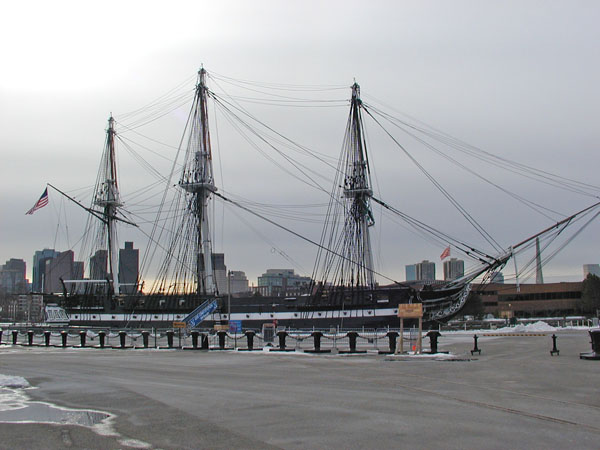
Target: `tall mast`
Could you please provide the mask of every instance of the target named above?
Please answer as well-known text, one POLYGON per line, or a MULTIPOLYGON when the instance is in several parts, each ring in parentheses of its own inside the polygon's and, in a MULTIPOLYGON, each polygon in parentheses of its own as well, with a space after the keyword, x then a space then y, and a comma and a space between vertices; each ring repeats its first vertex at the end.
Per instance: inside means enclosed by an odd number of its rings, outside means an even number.
POLYGON ((108 120, 108 125, 105 148, 101 164, 100 175, 100 182, 97 189, 94 203, 103 209, 103 217, 106 227, 106 231, 108 258, 108 269, 109 277, 112 281, 114 293, 119 295, 119 287, 117 257, 118 245, 115 223, 117 220, 116 213, 121 204, 118 187, 115 155, 114 138, 116 133, 114 129, 114 120, 112 116, 108 120))
POLYGON ((361 110, 362 102, 360 98, 360 86, 355 82, 352 87, 351 112, 350 112, 348 157, 346 166, 343 193, 348 202, 347 209, 349 216, 346 220, 346 236, 351 238, 346 254, 358 265, 356 269, 360 281, 363 277, 367 287, 372 288, 376 285, 373 274, 373 259, 369 229, 374 223, 370 205, 370 200, 373 193, 371 187, 370 173, 362 122, 361 110))
POLYGON ((202 68, 198 74, 198 82, 196 87, 195 106, 193 112, 188 147, 188 151, 191 157, 187 161, 179 185, 183 189, 192 195, 192 199, 188 204, 189 211, 195 218, 196 235, 193 241, 196 267, 196 293, 201 294, 214 294, 216 290, 212 260, 212 245, 210 233, 209 203, 212 193, 216 191, 213 175, 212 158, 208 120, 207 100, 206 71, 202 68))
POLYGON ((319 251, 315 267, 315 279, 319 279, 322 286, 332 286, 353 291, 369 290, 375 287, 373 256, 371 248, 370 229, 374 222, 371 206, 372 191, 369 164, 361 113, 362 107, 359 84, 354 83, 352 87, 352 95, 348 120, 343 144, 327 217, 322 235, 321 245, 332 251, 328 252, 319 251))

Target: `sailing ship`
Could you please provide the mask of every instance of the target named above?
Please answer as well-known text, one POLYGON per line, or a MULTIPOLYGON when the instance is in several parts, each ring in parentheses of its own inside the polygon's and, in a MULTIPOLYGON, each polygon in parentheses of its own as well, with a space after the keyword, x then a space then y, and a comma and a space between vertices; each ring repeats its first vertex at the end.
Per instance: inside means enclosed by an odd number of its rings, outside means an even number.
MULTIPOLYGON (((361 98, 359 85, 355 82, 351 88, 350 108, 343 147, 329 199, 328 213, 319 243, 258 214, 220 192, 215 183, 207 102, 215 95, 207 87, 207 72, 203 67, 199 72, 192 106, 185 132, 185 153, 176 185, 175 210, 184 211, 170 234, 163 233, 158 219, 150 235, 151 241, 165 249, 166 256, 161 263, 153 285, 144 293, 140 281, 131 289, 124 289, 118 278, 118 252, 116 231, 119 223, 135 224, 121 212, 122 203, 119 190, 115 154, 115 120, 109 118, 103 159, 91 207, 80 204, 101 226, 97 236, 100 247, 106 249, 108 267, 105 279, 64 280, 64 293, 49 300, 60 303, 67 311, 72 325, 101 326, 160 327, 188 319, 193 311, 203 308, 209 312, 201 323, 203 328, 236 321, 246 328, 259 328, 267 322, 293 328, 372 327, 398 326, 398 304, 421 303, 425 322, 446 320, 459 312, 466 302, 474 281, 485 284, 493 272, 501 270, 514 255, 542 236, 561 233, 567 225, 596 210, 598 203, 554 224, 541 232, 493 256, 478 250, 434 228, 426 227, 429 233, 479 262, 479 266, 458 279, 433 285, 399 282, 375 270, 371 233, 375 223, 372 207, 376 204, 416 226, 423 225, 374 195, 363 118, 365 106, 361 98), (214 197, 257 216, 305 241, 318 250, 311 284, 304 291, 284 296, 252 295, 230 297, 219 292, 214 271, 210 202, 214 197)), ((169 187, 173 185, 171 176, 166 180, 169 187)))

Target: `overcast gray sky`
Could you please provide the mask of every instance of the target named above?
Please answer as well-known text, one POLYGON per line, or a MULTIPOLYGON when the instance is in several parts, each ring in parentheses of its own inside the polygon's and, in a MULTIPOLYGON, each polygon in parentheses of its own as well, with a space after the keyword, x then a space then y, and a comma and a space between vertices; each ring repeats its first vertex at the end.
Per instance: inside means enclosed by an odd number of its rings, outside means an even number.
MULTIPOLYGON (((25 258, 30 275, 33 251, 47 247, 74 248, 84 227, 80 211, 66 207, 53 191, 49 205, 32 216, 24 216, 49 182, 74 193, 94 184, 104 140, 106 121, 111 112, 117 117, 143 106, 187 79, 192 90, 195 74, 202 63, 208 71, 238 79, 287 84, 348 86, 348 90, 331 91, 321 95, 337 99, 348 98, 353 79, 360 83, 365 102, 380 102, 495 154, 590 184, 598 184, 599 151, 600 3, 593 1, 501 1, 293 1, 49 2, 25 0, 4 5, 0 34, 2 65, 0 72, 0 147, 2 152, 0 262, 13 258, 25 258)), ((451 211, 427 181, 419 181, 413 165, 373 130, 370 148, 380 197, 416 217, 470 240, 479 238, 451 211)), ((514 243, 551 223, 455 168, 415 149, 415 154, 467 208, 504 247, 514 243)), ((251 280, 268 268, 292 267, 310 276, 315 248, 248 219, 260 233, 247 229, 234 215, 219 212, 228 224, 217 227, 216 251, 225 251, 228 269, 246 271, 251 280)), ((284 204, 324 203, 327 197, 279 177, 267 160, 245 148, 217 118, 219 129, 218 183, 228 191, 263 203, 284 204)), ((336 108, 308 108, 304 111, 256 106, 255 113, 299 143, 336 158, 340 151, 347 113, 346 105, 336 108)), ((381 217, 376 221, 384 230, 376 232, 379 270, 396 279, 404 279, 404 265, 427 259, 438 262, 442 248, 408 234, 381 217)), ((545 267, 547 281, 581 278, 581 264, 599 262, 598 224, 588 227, 568 248, 545 267)), ((592 199, 491 172, 487 175, 524 196, 566 215, 592 203, 592 199)), ((177 146, 184 112, 179 110, 164 122, 142 132, 155 139, 177 146)), ((141 187, 148 176, 120 155, 122 189, 141 187)), ((297 230, 318 239, 319 226, 298 221, 297 230)), ((127 228, 120 236, 144 246, 143 238, 127 228)))

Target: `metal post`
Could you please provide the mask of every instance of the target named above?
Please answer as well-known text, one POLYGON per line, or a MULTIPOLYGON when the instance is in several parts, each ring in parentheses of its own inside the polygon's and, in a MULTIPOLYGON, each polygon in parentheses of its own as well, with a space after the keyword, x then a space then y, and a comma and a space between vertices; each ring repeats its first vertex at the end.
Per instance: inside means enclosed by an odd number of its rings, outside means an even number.
POLYGON ((417 354, 421 354, 422 350, 422 317, 419 317, 419 327, 418 331, 417 350, 417 354))
POLYGON ((229 269, 228 274, 227 283, 228 289, 227 287, 228 295, 228 327, 231 332, 231 326, 230 328, 231 320, 231 272, 229 269))
POLYGON ((400 318, 400 337, 399 344, 396 349, 395 354, 401 353, 400 354, 404 353, 403 352, 404 336, 404 331, 403 318, 400 318))

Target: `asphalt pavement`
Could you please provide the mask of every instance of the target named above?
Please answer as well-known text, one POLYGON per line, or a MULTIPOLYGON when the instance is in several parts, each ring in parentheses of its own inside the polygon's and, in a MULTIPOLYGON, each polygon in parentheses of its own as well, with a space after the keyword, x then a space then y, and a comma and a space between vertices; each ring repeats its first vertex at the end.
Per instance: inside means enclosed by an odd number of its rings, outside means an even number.
POLYGON ((106 412, 111 417, 99 426, 37 423, 14 423, 7 414, 0 417, 0 449, 88 449, 141 448, 166 449, 232 448, 339 449, 392 448, 464 449, 477 448, 600 448, 600 361, 579 360, 579 353, 591 350, 587 331, 557 331, 559 356, 551 356, 551 333, 526 336, 480 336, 481 355, 471 355, 472 335, 441 335, 438 350, 451 353, 425 357, 397 357, 370 352, 357 355, 260 352, 135 349, 52 348, 0 345, 0 374, 25 377, 34 388, 25 391, 36 407, 42 401, 58 407, 106 412))

